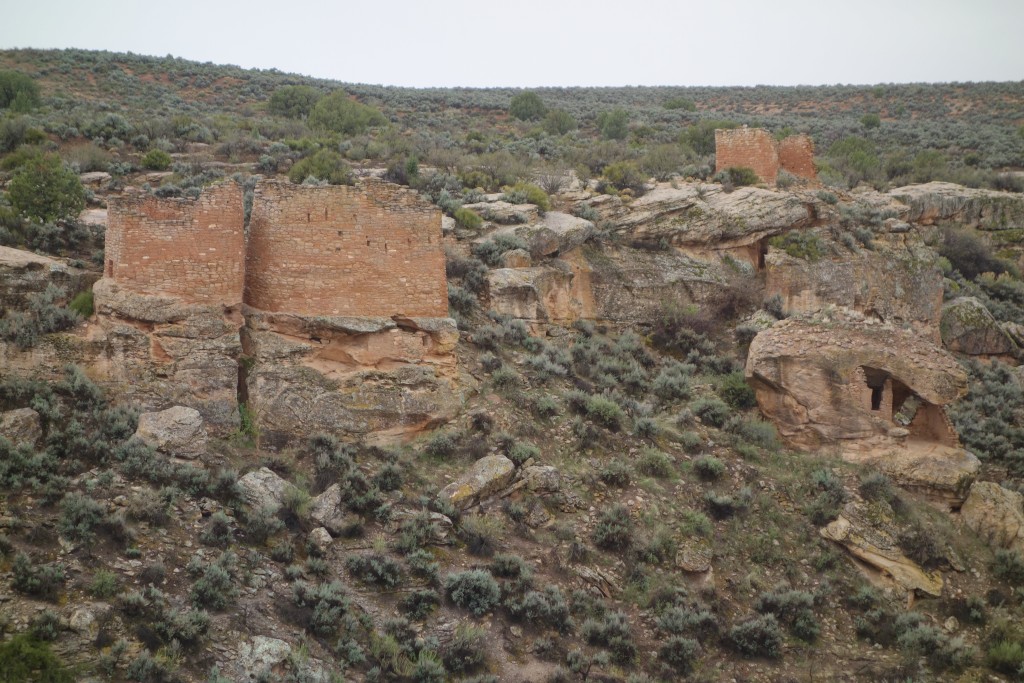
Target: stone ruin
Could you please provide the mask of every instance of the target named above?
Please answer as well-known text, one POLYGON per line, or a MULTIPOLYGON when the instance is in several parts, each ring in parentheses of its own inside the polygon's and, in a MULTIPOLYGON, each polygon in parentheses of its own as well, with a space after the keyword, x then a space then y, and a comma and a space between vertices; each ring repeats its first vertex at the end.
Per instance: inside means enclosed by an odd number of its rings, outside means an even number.
POLYGON ((716 155, 716 173, 732 167, 750 167, 765 184, 774 185, 781 170, 811 181, 816 181, 817 177, 813 159, 814 149, 812 139, 806 135, 793 135, 778 141, 765 129, 744 127, 735 129, 719 129, 715 131, 716 155))
POLYGON ((101 352, 85 363, 99 379, 120 387, 149 410, 177 403, 197 408, 215 430, 228 431, 239 426, 238 406, 243 403, 265 438, 315 431, 356 434, 416 431, 443 419, 456 406, 454 347, 459 335, 449 315, 440 211, 411 190, 370 178, 355 186, 304 187, 281 181, 260 181, 255 191, 247 230, 242 188, 232 181, 207 188, 196 199, 164 199, 136 192, 111 200, 104 276, 94 287, 97 320, 89 336, 101 352))

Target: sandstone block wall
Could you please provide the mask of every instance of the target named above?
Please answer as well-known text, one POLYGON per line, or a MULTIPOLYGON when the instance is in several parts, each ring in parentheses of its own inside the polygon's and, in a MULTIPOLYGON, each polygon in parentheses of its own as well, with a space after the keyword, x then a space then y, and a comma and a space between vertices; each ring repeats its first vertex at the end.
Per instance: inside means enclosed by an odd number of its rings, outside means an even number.
POLYGON ((264 311, 329 316, 393 316, 448 317, 444 254, 441 245, 440 211, 406 188, 369 179, 358 186, 305 187, 278 181, 261 182, 255 189, 246 266, 245 303, 264 311))
POLYGON ((813 180, 817 178, 813 160, 813 142, 809 136, 803 135, 790 136, 779 142, 766 130, 761 128, 739 128, 726 130, 720 129, 715 131, 716 149, 716 173, 731 167, 747 167, 752 169, 764 183, 772 185, 776 182, 780 169, 801 177, 813 180))
POLYGON ((234 305, 241 302, 244 282, 244 256, 245 248, 243 194, 238 185, 232 182, 208 188, 196 199, 163 199, 147 194, 133 193, 111 200, 105 247, 104 275, 139 293, 172 295, 189 302, 234 305))

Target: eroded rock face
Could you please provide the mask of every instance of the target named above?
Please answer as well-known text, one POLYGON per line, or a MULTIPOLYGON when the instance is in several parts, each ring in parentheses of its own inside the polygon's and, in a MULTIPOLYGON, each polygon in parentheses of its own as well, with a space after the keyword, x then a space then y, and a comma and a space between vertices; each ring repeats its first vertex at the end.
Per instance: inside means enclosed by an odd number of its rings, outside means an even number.
POLYGON ((456 481, 445 487, 438 495, 440 499, 449 502, 459 509, 466 509, 482 499, 499 491, 511 482, 515 474, 515 465, 507 457, 500 455, 491 455, 479 459, 456 481))
POLYGON ((849 502, 838 518, 820 530, 822 536, 841 545, 855 557, 891 578, 904 591, 916 591, 940 598, 943 585, 941 574, 924 570, 902 553, 896 541, 895 532, 885 521, 885 516, 871 511, 870 506, 849 502))
POLYGON ((51 284, 63 289, 69 296, 86 289, 97 279, 98 274, 70 267, 62 260, 4 246, 0 246, 0 311, 9 308, 17 310, 25 307, 27 295, 42 292, 51 284))
POLYGON ((925 336, 937 341, 939 321, 942 314, 943 278, 935 252, 923 246, 890 246, 881 241, 875 250, 844 251, 841 258, 821 258, 814 261, 793 257, 778 249, 771 249, 766 256, 766 296, 781 295, 786 314, 812 314, 829 305, 841 306, 887 322, 908 323, 925 336))
POLYGON ((1016 343, 982 303, 973 297, 961 297, 949 302, 943 307, 941 322, 941 334, 943 345, 950 351, 972 355, 983 355, 987 356, 1011 354, 1017 351, 1016 343))
POLYGON ((0 413, 0 436, 7 438, 13 445, 24 444, 34 445, 42 436, 42 428, 40 416, 36 411, 30 408, 23 408, 0 413))
POLYGON ((182 406, 175 406, 164 411, 140 414, 137 429, 134 436, 140 439, 158 451, 172 456, 193 459, 205 453, 207 442, 207 434, 201 415, 197 410, 182 406))
POLYGON ((344 504, 342 497, 340 484, 335 483, 313 499, 309 509, 310 518, 336 536, 342 535, 360 521, 359 516, 350 512, 344 504))
POLYGON ((974 189, 946 182, 930 182, 923 184, 907 186, 890 190, 888 195, 906 206, 907 210, 903 218, 913 223, 930 224, 941 222, 953 222, 982 230, 1003 230, 1024 227, 1024 197, 1018 194, 982 189, 974 189))
POLYGON ((566 253, 582 245, 595 234, 595 226, 591 221, 560 212, 550 211, 538 220, 520 227, 499 229, 495 234, 510 233, 524 239, 527 243, 530 254, 533 258, 556 256, 561 253, 566 253))
POLYGON ((975 455, 961 448, 903 438, 888 446, 883 442, 867 442, 860 447, 853 445, 844 449, 842 454, 843 460, 869 465, 885 473, 895 482, 905 488, 919 491, 933 502, 950 509, 958 509, 964 501, 981 468, 981 463, 975 455))
POLYGON ((244 390, 248 404, 258 422, 265 445, 272 447, 283 444, 295 434, 323 433, 365 435, 373 432, 397 436, 408 435, 450 420, 460 406, 464 383, 458 381, 454 350, 459 335, 452 320, 436 318, 330 318, 269 314, 247 309, 243 341, 247 357, 251 359, 244 390))
POLYGON ((93 378, 114 387, 116 392, 146 409, 157 409, 172 403, 196 409, 214 432, 224 434, 238 430, 237 386, 238 360, 242 350, 238 331, 243 321, 238 310, 217 305, 195 305, 171 297, 137 294, 104 277, 93 288, 97 314, 96 323, 90 327, 88 338, 90 357, 84 363, 93 378))
POLYGON ((675 246, 711 246, 718 249, 754 244, 764 238, 787 230, 809 226, 815 219, 815 201, 812 194, 772 191, 754 187, 743 187, 727 194, 720 185, 689 183, 674 188, 665 183, 625 206, 619 198, 603 197, 586 202, 601 214, 602 218, 613 223, 613 232, 655 245, 663 241, 675 246))
POLYGON ((960 511, 962 517, 965 523, 995 548, 1004 548, 1014 550, 1024 556, 1024 495, 990 482, 974 482, 969 494, 960 511))
POLYGON ((757 335, 750 347, 745 371, 764 414, 774 421, 783 437, 797 445, 810 448, 838 441, 886 437, 896 428, 904 428, 905 436, 955 447, 959 441, 941 407, 967 393, 967 376, 959 364, 941 348, 902 328, 838 314, 835 318, 824 317, 784 320, 757 335))

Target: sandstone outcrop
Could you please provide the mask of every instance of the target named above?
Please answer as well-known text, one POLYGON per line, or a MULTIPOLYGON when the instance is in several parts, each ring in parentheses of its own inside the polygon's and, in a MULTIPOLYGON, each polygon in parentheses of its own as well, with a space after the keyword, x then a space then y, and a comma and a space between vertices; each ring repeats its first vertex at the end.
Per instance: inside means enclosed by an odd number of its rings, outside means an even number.
POLYGON ((310 518, 336 536, 342 535, 359 523, 359 516, 348 511, 343 499, 340 485, 336 483, 330 486, 322 493, 312 499, 309 509, 310 518))
POLYGON ((197 410, 182 406, 175 406, 162 411, 140 415, 135 436, 158 451, 172 456, 190 459, 198 457, 206 452, 207 434, 201 415, 197 410))
POLYGON ((943 279, 935 252, 923 246, 890 246, 883 243, 874 250, 860 250, 852 252, 844 247, 840 257, 825 257, 814 260, 793 257, 778 249, 770 249, 765 257, 766 273, 766 296, 780 295, 787 314, 805 314, 814 313, 829 305, 844 307, 881 320, 898 324, 907 323, 926 336, 936 340, 939 321, 942 315, 943 279))
POLYGON ((582 245, 595 234, 595 226, 591 221, 560 212, 549 211, 540 219, 524 226, 498 229, 494 234, 511 233, 527 241, 530 254, 533 258, 551 257, 568 252, 582 245))
POLYGON ((951 509, 958 509, 964 501, 981 468, 981 463, 975 455, 963 449, 926 441, 903 438, 899 444, 888 446, 875 442, 845 447, 842 453, 843 460, 868 465, 885 473, 896 483, 905 488, 918 491, 936 504, 951 509))
POLYGON ((941 574, 926 571, 904 555, 896 541, 895 532, 884 520, 885 516, 870 506, 852 502, 846 505, 839 517, 820 530, 820 535, 841 545, 855 557, 889 577, 904 591, 916 591, 935 597, 941 597, 943 582, 941 574))
POLYGON ((958 440, 941 407, 967 393, 966 373, 946 351, 912 333, 898 327, 836 314, 834 318, 824 315, 814 318, 783 320, 756 336, 750 347, 745 374, 755 390, 761 410, 775 422, 785 439, 808 448, 839 441, 887 436, 894 428, 905 428, 913 438, 955 446, 958 440))
POLYGON ((458 509, 467 509, 481 500, 501 490, 511 482, 515 475, 515 465, 503 455, 489 455, 478 460, 454 482, 445 487, 438 495, 439 499, 450 503, 458 509))
POLYGON ((1024 495, 1002 487, 992 482, 974 482, 969 494, 960 511, 961 516, 967 525, 993 547, 1010 549, 1020 553, 1024 558, 1024 495))
POLYGON ((732 192, 725 192, 720 185, 689 183, 673 187, 664 183, 628 204, 616 197, 602 196, 585 202, 612 226, 612 232, 640 243, 655 246, 663 243, 674 246, 710 249, 718 251, 748 247, 756 251, 760 240, 787 230, 809 226, 815 221, 817 203, 812 194, 773 191, 755 187, 741 187, 732 192))
POLYGON ((0 437, 4 437, 14 445, 23 444, 34 445, 42 436, 42 426, 40 416, 36 411, 30 408, 22 408, 0 413, 0 437))
POLYGON ((888 195, 908 207, 902 217, 910 222, 929 225, 944 222, 954 222, 961 225, 987 231, 1024 228, 1024 198, 1019 194, 982 189, 974 189, 951 183, 938 181, 892 189, 888 195))
POLYGON ((950 351, 972 355, 995 356, 1014 353, 1018 346, 984 305, 974 297, 961 297, 949 302, 943 307, 940 327, 943 345, 950 351))
POLYGON ((27 295, 43 292, 51 284, 61 288, 70 296, 79 291, 87 289, 98 277, 95 273, 72 267, 59 259, 38 255, 33 253, 0 245, 0 316, 6 308, 19 309, 24 308, 27 295))

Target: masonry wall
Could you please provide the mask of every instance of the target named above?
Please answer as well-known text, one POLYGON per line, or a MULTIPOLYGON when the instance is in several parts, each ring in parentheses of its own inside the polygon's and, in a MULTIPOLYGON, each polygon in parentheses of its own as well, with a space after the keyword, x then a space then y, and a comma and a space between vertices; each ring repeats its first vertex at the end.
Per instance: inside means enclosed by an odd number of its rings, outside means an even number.
POLYGON ((716 151, 716 173, 731 167, 747 167, 753 169, 763 183, 773 185, 776 181, 779 168, 779 157, 774 139, 768 131, 760 128, 739 128, 727 130, 719 129, 715 131, 716 151))
POLYGON ((813 159, 814 148, 812 139, 806 135, 792 135, 778 142, 778 153, 780 168, 794 175, 811 180, 816 180, 816 171, 813 159))
POLYGON ((813 160, 813 142, 808 135, 794 135, 777 142, 767 130, 759 128, 726 129, 715 130, 716 148, 716 173, 731 167, 747 167, 754 170, 763 183, 774 185, 780 169, 809 180, 816 180, 816 171, 813 160))
POLYGON ((241 188, 233 181, 207 188, 197 199, 164 199, 142 193, 131 193, 111 200, 105 246, 105 275, 139 293, 171 295, 190 302, 235 305, 242 301, 244 281, 244 256, 245 248, 243 194, 241 188))
POLYGON ((248 305, 264 311, 329 316, 373 316, 448 317, 446 277, 439 210, 409 189, 375 180, 363 180, 359 186, 304 187, 281 181, 262 181, 256 186, 250 223, 244 299, 248 305))

